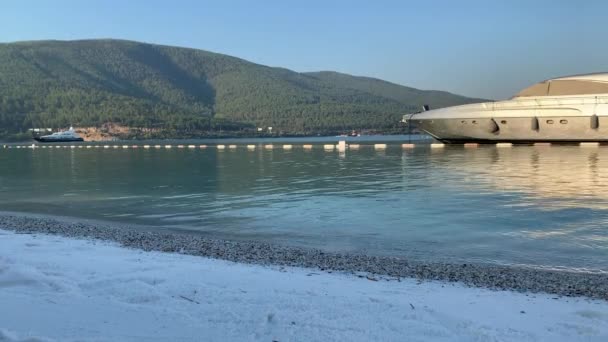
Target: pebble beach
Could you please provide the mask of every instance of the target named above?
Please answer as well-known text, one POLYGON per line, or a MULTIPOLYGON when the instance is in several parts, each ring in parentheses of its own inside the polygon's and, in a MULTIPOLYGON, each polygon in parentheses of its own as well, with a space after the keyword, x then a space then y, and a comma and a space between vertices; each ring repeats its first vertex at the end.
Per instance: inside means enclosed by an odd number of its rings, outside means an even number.
POLYGON ((115 242, 124 247, 149 251, 170 252, 218 259, 246 264, 254 264, 268 266, 282 266, 306 268, 324 272, 340 272, 353 274, 373 280, 390 280, 399 281, 403 278, 412 278, 422 281, 426 280, 456 282, 469 286, 499 290, 510 290, 518 292, 545 293, 558 296, 579 297, 608 300, 608 274, 563 271, 484 264, 459 264, 412 261, 403 258, 371 256, 360 254, 333 253, 320 250, 276 245, 254 241, 230 241, 213 239, 195 234, 162 231, 102 222, 80 222, 76 219, 59 217, 49 217, 16 213, 0 213, 0 229, 23 234, 47 234, 79 239, 89 239, 115 242))

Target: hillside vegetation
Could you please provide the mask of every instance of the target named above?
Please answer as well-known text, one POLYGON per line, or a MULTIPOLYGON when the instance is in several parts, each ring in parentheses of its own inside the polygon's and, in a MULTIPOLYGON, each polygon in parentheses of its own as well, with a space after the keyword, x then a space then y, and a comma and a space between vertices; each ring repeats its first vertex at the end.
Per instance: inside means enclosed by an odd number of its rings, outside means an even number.
POLYGON ((354 129, 389 129, 396 126, 404 113, 415 111, 423 104, 439 107, 474 102, 478 100, 438 91, 424 91, 374 79, 329 72, 303 73, 260 65, 230 56, 194 49, 173 47, 118 40, 87 40, 83 41, 41 41, 0 44, 0 138, 23 132, 32 127, 100 126, 105 123, 114 123, 165 136, 187 136, 206 135, 219 130, 226 131, 254 132, 256 127, 271 127, 286 134, 308 134, 343 131, 354 129))

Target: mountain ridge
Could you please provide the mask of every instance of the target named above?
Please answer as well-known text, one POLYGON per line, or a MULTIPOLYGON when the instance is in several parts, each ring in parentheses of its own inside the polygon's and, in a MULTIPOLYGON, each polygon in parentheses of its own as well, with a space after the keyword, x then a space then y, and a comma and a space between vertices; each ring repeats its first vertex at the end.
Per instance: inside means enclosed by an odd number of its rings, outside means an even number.
POLYGON ((274 127, 276 132, 301 135, 329 133, 354 129, 395 130, 403 114, 416 110, 423 104, 439 107, 482 101, 442 91, 421 90, 365 76, 356 76, 330 71, 308 72, 301 73, 284 68, 265 66, 236 57, 197 49, 113 39, 85 39, 68 41, 52 40, 0 43, 0 137, 26 131, 30 127, 100 126, 109 122, 135 128, 134 132, 151 132, 164 137, 209 135, 215 131, 255 133, 257 127, 274 127))

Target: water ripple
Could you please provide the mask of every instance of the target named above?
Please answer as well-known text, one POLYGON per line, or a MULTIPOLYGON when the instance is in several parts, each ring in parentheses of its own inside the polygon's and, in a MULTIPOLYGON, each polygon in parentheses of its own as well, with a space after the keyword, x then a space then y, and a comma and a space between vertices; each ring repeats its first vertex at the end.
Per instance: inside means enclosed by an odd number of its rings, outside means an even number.
POLYGON ((370 148, 347 152, 344 156, 319 150, 265 151, 239 149, 225 153, 209 150, 184 154, 173 151, 111 151, 79 150, 73 152, 38 150, 34 159, 30 151, 13 151, 9 154, 0 154, 0 205, 5 209, 109 219, 196 231, 226 238, 243 237, 328 249, 451 261, 479 261, 553 268, 608 270, 608 150, 560 146, 548 148, 520 147, 501 149, 492 147, 401 150, 398 145, 390 145, 385 152, 377 152, 370 148))

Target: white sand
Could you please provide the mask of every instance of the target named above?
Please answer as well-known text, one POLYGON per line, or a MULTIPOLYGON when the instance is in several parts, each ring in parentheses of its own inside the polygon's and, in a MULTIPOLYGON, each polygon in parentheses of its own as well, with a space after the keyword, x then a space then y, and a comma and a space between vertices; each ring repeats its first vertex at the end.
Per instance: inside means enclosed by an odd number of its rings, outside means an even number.
POLYGON ((608 341, 608 302, 578 298, 553 299, 551 295, 537 295, 469 288, 458 285, 427 282, 419 284, 414 280, 390 281, 372 281, 354 276, 293 268, 282 269, 239 264, 191 256, 125 249, 114 244, 40 235, 19 235, 0 229, 0 341, 43 340, 144 341, 370 341, 608 341))

